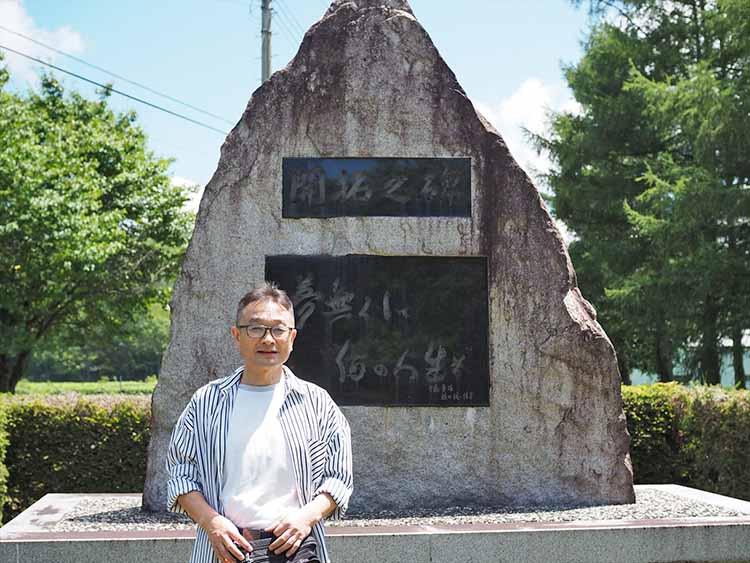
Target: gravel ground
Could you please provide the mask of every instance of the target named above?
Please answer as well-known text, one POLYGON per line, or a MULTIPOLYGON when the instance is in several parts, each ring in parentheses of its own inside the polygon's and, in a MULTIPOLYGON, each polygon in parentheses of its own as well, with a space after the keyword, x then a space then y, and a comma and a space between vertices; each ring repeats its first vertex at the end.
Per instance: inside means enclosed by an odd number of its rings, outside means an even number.
MULTIPOLYGON (((328 523, 328 527, 349 526, 347 527, 488 523, 535 522, 556 522, 602 520, 685 518, 696 517, 720 517, 743 516, 741 513, 654 489, 640 488, 636 504, 629 505, 578 507, 564 506, 497 508, 452 507, 438 511, 417 510, 406 513, 387 512, 350 514, 345 520, 328 523)), ((154 514, 140 512, 140 497, 91 497, 83 500, 51 530, 57 532, 73 531, 164 530, 192 529, 195 525, 186 517, 169 514, 154 514)))
POLYGON ((141 504, 141 496, 133 497, 85 497, 49 531, 60 532, 101 531, 174 530, 187 530, 195 528, 195 524, 186 516, 170 513, 156 513, 142 512, 140 508, 141 504))
POLYGON ((635 504, 585 507, 561 506, 494 508, 455 507, 437 512, 421 511, 408 515, 383 512, 363 515, 352 515, 343 521, 331 522, 329 526, 347 526, 354 527, 380 525, 384 526, 403 525, 466 524, 478 523, 553 522, 604 520, 667 519, 675 518, 743 516, 741 513, 710 504, 696 501, 655 489, 640 488, 635 504))

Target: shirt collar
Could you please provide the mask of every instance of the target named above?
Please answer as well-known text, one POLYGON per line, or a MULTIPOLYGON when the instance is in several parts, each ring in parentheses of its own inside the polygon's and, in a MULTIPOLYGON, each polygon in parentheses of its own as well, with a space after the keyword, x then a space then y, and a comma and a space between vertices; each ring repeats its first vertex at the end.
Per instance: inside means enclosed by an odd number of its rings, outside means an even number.
POLYGON ((286 389, 287 394, 292 390, 302 394, 307 394, 307 388, 299 378, 284 364, 283 369, 282 378, 284 382, 286 389))
MULTIPOLYGON (((282 375, 281 379, 285 388, 285 394, 287 394, 291 391, 296 391, 303 394, 306 394, 306 388, 302 383, 287 366, 283 366, 282 375)), ((241 366, 234 371, 232 375, 226 378, 218 384, 220 393, 227 393, 231 388, 239 385, 244 371, 244 366, 241 366)))

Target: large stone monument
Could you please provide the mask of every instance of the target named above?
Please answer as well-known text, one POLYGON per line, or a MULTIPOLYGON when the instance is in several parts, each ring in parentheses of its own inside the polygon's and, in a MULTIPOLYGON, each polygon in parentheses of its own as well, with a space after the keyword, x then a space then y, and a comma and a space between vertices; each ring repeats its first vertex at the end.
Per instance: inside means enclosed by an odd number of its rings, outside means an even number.
POLYGON ((352 427, 355 485, 351 509, 564 503, 629 503, 635 499, 615 353, 590 304, 581 296, 565 245, 534 185, 513 159, 501 137, 475 109, 404 0, 337 0, 309 31, 293 61, 255 91, 244 114, 223 145, 219 166, 203 195, 194 232, 173 297, 171 338, 155 393, 144 507, 163 511, 166 493, 165 454, 172 426, 195 389, 241 365, 228 334, 238 300, 249 287, 267 277, 276 280, 293 295, 300 332, 291 364, 298 375, 326 387, 342 407, 352 427))

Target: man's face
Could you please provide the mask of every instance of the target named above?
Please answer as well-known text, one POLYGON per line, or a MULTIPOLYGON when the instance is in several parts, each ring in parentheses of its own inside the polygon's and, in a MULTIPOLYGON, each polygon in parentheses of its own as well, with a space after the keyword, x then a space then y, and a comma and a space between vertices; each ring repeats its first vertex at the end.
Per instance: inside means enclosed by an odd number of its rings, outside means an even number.
MULTIPOLYGON (((297 333, 296 329, 289 330, 284 338, 275 339, 272 335, 270 330, 265 331, 264 337, 255 338, 248 336, 247 329, 233 326, 231 332, 241 355, 248 367, 256 367, 263 370, 283 365, 287 360, 293 348, 293 344, 297 333)), ((245 307, 238 324, 269 328, 283 326, 290 328, 294 327, 294 317, 292 312, 287 310, 278 303, 268 300, 262 300, 251 303, 245 307)))

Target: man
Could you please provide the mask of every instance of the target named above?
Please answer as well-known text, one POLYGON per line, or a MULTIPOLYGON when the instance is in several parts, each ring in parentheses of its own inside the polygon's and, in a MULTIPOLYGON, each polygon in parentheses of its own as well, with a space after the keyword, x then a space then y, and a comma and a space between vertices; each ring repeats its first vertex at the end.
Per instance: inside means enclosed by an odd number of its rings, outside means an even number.
POLYGON ((229 330, 245 363, 230 376, 212 381, 197 390, 180 417, 172 434, 167 458, 169 510, 186 513, 199 525, 191 563, 227 563, 260 555, 266 551, 271 561, 328 562, 322 522, 327 516, 342 517, 352 491, 351 444, 348 423, 327 392, 314 384, 300 380, 285 365, 297 334, 292 303, 285 292, 267 282, 244 295, 238 305, 235 325, 229 330))

